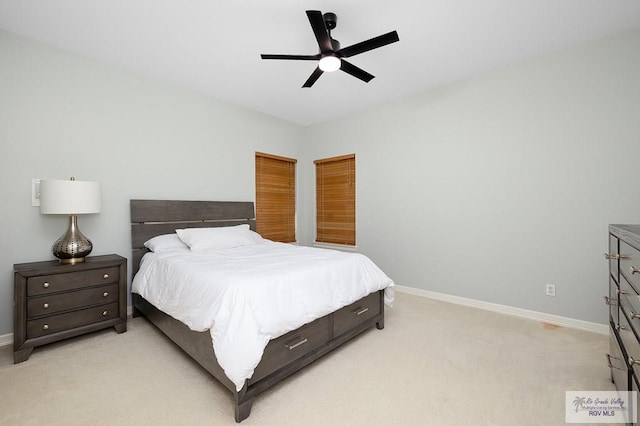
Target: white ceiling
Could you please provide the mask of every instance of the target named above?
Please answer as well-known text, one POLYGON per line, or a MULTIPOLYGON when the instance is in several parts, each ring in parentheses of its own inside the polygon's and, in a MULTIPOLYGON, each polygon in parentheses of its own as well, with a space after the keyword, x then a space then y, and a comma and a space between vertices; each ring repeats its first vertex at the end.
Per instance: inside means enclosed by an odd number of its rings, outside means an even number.
POLYGON ((0 27, 125 69, 191 88, 208 95, 304 125, 321 122, 542 54, 623 31, 640 28, 640 0, 393 0, 172 0, 0 0, 0 27), (315 67, 314 61, 261 61, 260 53, 316 54, 318 47, 305 13, 307 9, 337 13, 339 22, 332 34, 344 47, 393 30, 398 30, 400 42, 352 57, 349 61, 377 77, 367 84, 342 72, 325 73, 310 90, 301 87, 315 67))

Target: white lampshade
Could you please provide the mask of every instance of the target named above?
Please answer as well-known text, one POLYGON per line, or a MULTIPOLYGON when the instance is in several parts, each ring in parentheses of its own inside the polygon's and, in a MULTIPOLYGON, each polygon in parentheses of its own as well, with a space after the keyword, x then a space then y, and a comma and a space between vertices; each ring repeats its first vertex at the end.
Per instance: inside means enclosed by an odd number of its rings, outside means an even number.
POLYGON ((66 214, 70 215, 100 213, 101 209, 101 191, 99 182, 68 180, 60 180, 46 179, 40 181, 40 210, 42 214, 66 214))

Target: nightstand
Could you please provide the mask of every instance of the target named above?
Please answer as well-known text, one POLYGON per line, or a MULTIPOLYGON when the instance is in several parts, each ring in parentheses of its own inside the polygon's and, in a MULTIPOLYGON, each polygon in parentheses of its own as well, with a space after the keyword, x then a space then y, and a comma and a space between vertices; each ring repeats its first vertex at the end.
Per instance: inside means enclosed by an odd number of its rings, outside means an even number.
POLYGON ((127 259, 117 255, 107 255, 87 257, 85 262, 74 264, 60 264, 57 260, 17 264, 14 265, 14 363, 26 361, 35 347, 113 326, 118 333, 126 332, 127 296, 127 259))

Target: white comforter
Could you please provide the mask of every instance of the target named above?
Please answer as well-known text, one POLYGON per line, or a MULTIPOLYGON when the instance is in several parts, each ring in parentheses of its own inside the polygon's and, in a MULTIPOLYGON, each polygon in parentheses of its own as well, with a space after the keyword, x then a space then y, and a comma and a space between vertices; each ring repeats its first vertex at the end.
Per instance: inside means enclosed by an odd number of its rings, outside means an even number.
POLYGON ((132 284, 132 291, 139 294, 159 309, 186 324, 192 331, 210 331, 217 360, 238 391, 243 387, 245 380, 251 377, 269 340, 273 339, 351 303, 375 291, 385 289, 384 304, 391 306, 393 299, 393 282, 365 255, 272 242, 267 240, 260 244, 191 253, 188 249, 146 254, 132 284))

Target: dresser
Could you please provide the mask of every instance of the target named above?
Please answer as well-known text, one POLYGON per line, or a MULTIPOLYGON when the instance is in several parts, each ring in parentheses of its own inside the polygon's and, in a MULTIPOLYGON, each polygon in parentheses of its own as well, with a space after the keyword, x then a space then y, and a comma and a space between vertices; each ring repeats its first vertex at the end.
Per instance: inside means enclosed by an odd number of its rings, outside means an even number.
POLYGON ((74 264, 60 264, 57 260, 14 264, 14 363, 26 361, 36 347, 113 326, 118 333, 126 332, 127 308, 127 259, 116 254, 87 257, 85 262, 74 264))
POLYGON ((610 327, 609 350, 607 357, 612 379, 618 391, 638 391, 640 380, 640 234, 640 225, 609 225, 609 246, 608 251, 605 255, 609 262, 609 278, 608 295, 604 298, 609 307, 609 319, 610 327))

